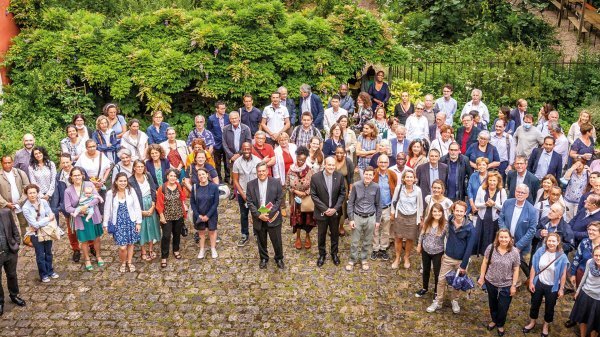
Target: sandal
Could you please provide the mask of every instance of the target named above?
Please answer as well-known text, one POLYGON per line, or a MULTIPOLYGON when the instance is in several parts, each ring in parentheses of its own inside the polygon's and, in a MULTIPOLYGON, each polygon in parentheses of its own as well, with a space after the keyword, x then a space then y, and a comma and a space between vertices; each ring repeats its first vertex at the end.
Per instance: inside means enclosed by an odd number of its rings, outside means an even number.
POLYGON ((151 251, 150 254, 150 260, 152 260, 156 258, 157 258, 157 254, 153 251, 151 251))
POLYGON ((179 260, 180 259, 182 258, 181 254, 178 252, 173 252, 174 257, 179 260))
POLYGON ((84 267, 86 271, 92 271, 93 269, 93 265, 92 267, 91 262, 90 260, 86 260, 85 263, 84 267))
POLYGON ((97 263, 98 267, 103 267, 105 264, 106 263, 102 260, 98 260, 97 263))
POLYGON ((129 270, 129 272, 134 272, 136 271, 136 267, 132 264, 128 264, 129 270))
POLYGON ((119 272, 124 273, 125 273, 127 269, 127 265, 126 263, 122 263, 119 269, 119 272))
POLYGON ((161 267, 162 268, 166 268, 167 266, 167 264, 166 259, 164 260, 162 260, 160 265, 161 267))
POLYGON ((149 261, 151 260, 150 255, 145 253, 141 254, 141 259, 148 262, 149 261))

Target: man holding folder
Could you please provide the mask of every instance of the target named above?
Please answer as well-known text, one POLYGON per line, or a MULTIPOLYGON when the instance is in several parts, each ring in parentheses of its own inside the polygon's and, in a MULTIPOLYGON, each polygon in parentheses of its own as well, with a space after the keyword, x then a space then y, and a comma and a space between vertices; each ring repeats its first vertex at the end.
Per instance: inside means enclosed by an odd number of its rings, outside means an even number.
POLYGON ((248 206, 253 218, 253 226, 257 239, 260 258, 260 269, 266 269, 269 258, 267 246, 267 233, 274 248, 275 254, 275 261, 278 268, 284 269, 281 229, 282 225, 282 217, 280 213, 280 208, 283 196, 282 186, 279 180, 268 176, 269 171, 266 163, 262 162, 256 165, 257 178, 249 182, 247 188, 247 198, 248 206))

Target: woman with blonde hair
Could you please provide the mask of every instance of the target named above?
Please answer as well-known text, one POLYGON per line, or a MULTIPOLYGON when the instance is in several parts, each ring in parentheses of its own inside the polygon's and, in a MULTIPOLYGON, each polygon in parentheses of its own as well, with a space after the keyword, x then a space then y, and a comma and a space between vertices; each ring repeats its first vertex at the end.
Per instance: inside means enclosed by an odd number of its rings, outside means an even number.
POLYGON ((96 141, 98 151, 99 151, 106 155, 113 163, 117 163, 119 160, 117 153, 120 148, 120 143, 121 141, 113 130, 109 128, 109 121, 107 117, 101 114, 96 120, 96 130, 92 135, 92 139, 96 141))
MULTIPOLYGON (((569 139, 570 144, 574 144, 575 140, 581 137, 581 126, 588 123, 591 123, 591 116, 590 112, 586 110, 582 110, 579 115, 578 120, 572 124, 567 135, 568 141, 569 139)), ((592 129, 591 134, 592 138, 596 139, 596 131, 594 126, 592 124, 592 129)))

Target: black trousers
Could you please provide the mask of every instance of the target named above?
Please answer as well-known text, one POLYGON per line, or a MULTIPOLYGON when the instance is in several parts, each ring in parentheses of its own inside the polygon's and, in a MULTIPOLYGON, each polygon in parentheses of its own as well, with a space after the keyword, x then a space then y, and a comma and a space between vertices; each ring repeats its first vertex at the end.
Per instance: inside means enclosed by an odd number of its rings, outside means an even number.
POLYGON ((526 276, 528 278, 529 278, 530 272, 530 266, 526 260, 526 254, 520 254, 520 268, 526 276))
POLYGON ((17 270, 18 254, 10 252, 0 254, 0 304, 4 304, 4 292, 3 287, 1 283, 2 277, 2 266, 6 274, 7 284, 10 296, 17 296, 19 293, 18 281, 17 276, 17 270))
POLYGON ((443 252, 437 254, 431 255, 426 252, 422 248, 421 252, 423 267, 422 279, 423 281, 423 289, 428 289, 430 277, 432 262, 433 264, 434 278, 434 293, 437 293, 437 287, 439 275, 441 267, 441 261, 443 254, 443 252))
POLYGON ((332 256, 338 254, 339 230, 339 216, 335 215, 329 217, 326 216, 325 220, 317 220, 318 230, 318 248, 320 256, 326 256, 326 241, 328 229, 330 233, 330 239, 331 243, 330 252, 332 256))
POLYGON ((219 180, 222 183, 229 183, 230 177, 230 173, 229 166, 226 159, 226 154, 223 148, 219 149, 214 148, 213 151, 213 156, 215 163, 216 167, 214 168, 216 169, 219 180), (221 171, 221 167, 223 166, 225 177, 224 175, 224 180, 221 171))
POLYGON ((275 255, 275 261, 283 260, 283 250, 282 246, 281 225, 274 227, 268 227, 266 222, 258 220, 262 222, 259 230, 255 230, 255 234, 257 235, 257 239, 259 254, 261 260, 269 260, 268 249, 267 234, 269 238, 274 249, 275 255))
POLYGON ((162 225, 161 251, 161 259, 167 259, 169 255, 169 251, 172 237, 173 252, 178 252, 180 249, 180 244, 182 228, 184 224, 184 219, 180 217, 180 219, 169 221, 162 225))
POLYGON ((490 283, 486 279, 485 283, 488 296, 489 308, 492 321, 500 328, 504 327, 506 321, 507 315, 512 299, 510 295, 510 287, 504 287, 500 288, 496 287, 490 283))
POLYGON ((532 295, 531 299, 530 318, 533 319, 537 319, 539 315, 540 308, 542 303, 542 299, 545 298, 545 304, 544 321, 548 323, 553 322, 554 314, 554 310, 557 300, 558 296, 558 292, 552 292, 552 285, 546 285, 538 280, 535 285, 535 291, 532 295))

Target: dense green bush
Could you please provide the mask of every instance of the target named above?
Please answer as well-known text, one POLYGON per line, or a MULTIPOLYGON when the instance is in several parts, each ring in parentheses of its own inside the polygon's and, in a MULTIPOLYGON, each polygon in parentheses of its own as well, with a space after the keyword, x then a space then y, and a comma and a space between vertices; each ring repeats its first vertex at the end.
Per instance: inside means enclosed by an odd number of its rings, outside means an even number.
MULTIPOLYGON (((273 0, 256 1, 248 0, 178 1, 189 5, 189 9, 167 8, 125 15, 117 19, 98 12, 85 0, 87 10, 55 5, 56 1, 32 1, 20 0, 12 9, 25 27, 16 39, 6 58, 13 82, 6 90, 1 129, 33 131, 46 143, 56 147, 64 126, 74 113, 83 113, 90 117, 97 115, 103 103, 117 100, 126 116, 139 115, 156 108, 172 114, 166 118, 184 132, 193 126, 191 114, 211 112, 213 103, 218 99, 233 102, 238 106, 244 93, 253 93, 259 105, 280 85, 288 86, 291 97, 297 97, 299 84, 310 83, 316 92, 330 93, 361 70, 365 63, 399 64, 409 58, 409 53, 395 42, 387 24, 368 12, 353 5, 337 6, 325 17, 320 17, 311 9, 289 14, 281 1, 273 0), (48 126, 44 131, 35 128, 39 125, 48 126)), ((14 134, 2 132, 0 139, 14 149, 14 134)))

